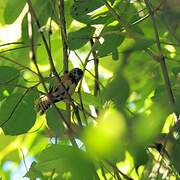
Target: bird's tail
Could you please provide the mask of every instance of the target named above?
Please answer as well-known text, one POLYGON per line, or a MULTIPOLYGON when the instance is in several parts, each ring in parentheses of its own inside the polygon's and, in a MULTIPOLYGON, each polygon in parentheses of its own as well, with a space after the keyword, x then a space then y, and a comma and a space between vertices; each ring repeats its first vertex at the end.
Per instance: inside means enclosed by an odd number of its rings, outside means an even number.
POLYGON ((35 106, 35 107, 38 113, 39 111, 40 115, 44 114, 47 109, 51 106, 51 102, 48 96, 46 95, 42 95, 44 96, 41 96, 39 100, 37 102, 35 106))

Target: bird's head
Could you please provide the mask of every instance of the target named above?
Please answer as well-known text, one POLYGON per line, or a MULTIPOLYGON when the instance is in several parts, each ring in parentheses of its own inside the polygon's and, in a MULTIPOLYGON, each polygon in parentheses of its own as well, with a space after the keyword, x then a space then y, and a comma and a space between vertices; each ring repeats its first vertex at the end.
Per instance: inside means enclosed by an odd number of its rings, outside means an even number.
POLYGON ((70 76, 73 77, 74 80, 78 82, 82 79, 83 75, 83 71, 79 68, 73 68, 70 72, 70 76))

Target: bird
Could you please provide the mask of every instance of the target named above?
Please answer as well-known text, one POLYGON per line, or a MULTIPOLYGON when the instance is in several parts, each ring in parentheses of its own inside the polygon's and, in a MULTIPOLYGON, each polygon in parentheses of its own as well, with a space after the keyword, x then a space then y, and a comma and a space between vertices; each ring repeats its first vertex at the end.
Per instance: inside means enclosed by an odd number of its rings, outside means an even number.
POLYGON ((35 106, 38 113, 39 111, 40 115, 42 115, 53 105, 51 104, 61 101, 65 101, 69 99, 69 97, 71 97, 75 91, 76 88, 80 80, 82 79, 83 75, 83 71, 79 68, 73 68, 68 74, 68 72, 61 76, 59 81, 56 80, 56 81, 52 87, 50 88, 48 93, 44 95, 40 96, 35 106))

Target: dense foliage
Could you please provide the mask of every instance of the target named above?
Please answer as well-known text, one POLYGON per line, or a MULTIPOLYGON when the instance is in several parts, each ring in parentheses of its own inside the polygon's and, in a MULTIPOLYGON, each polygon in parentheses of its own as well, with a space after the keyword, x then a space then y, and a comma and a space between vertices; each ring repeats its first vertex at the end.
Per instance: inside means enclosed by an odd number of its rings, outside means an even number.
POLYGON ((0 2, 0 124, 1 128, 0 135, 0 179, 58 179, 86 180, 135 179, 175 179, 179 177, 180 171, 180 140, 179 136, 180 122, 179 116, 180 110, 180 20, 180 0, 33 0, 5 0, 0 2), (74 67, 80 67, 84 72, 83 78, 69 102, 59 102, 52 106, 44 115, 40 116, 35 109, 36 100, 53 85, 58 75, 61 75, 74 67))

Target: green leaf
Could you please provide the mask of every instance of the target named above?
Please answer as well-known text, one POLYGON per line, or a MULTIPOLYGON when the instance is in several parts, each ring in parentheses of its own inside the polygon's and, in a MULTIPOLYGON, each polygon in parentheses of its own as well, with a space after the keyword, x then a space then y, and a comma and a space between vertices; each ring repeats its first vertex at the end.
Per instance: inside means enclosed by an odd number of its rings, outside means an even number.
POLYGON ((178 136, 178 138, 175 142, 174 140, 174 145, 172 149, 171 155, 172 161, 177 172, 180 173, 180 165, 179 167, 180 157, 179 151, 180 149, 180 139, 178 136))
POLYGON ((16 135, 25 133, 34 125, 36 118, 36 113, 34 109, 33 108, 32 104, 31 104, 22 97, 25 95, 19 94, 14 94, 10 96, 2 103, 2 104, 0 108, 0 124, 3 124, 2 127, 3 130, 6 135, 16 135))
POLYGON ((74 11, 74 13, 79 13, 79 15, 84 15, 91 12, 104 5, 103 1, 102 0, 96 1, 98 0, 85 1, 79 0, 75 0, 77 1, 74 1, 73 7, 72 7, 74 11))
POLYGON ((32 163, 28 171, 25 175, 25 177, 27 177, 31 179, 42 178, 43 180, 47 180, 50 178, 46 177, 48 178, 45 178, 42 173, 35 168, 35 167, 37 163, 35 161, 33 162, 32 163))
POLYGON ((127 150, 133 155, 134 163, 134 165, 136 169, 140 166, 146 164, 148 161, 148 155, 145 148, 144 147, 144 146, 138 144, 138 145, 133 143, 131 144, 130 145, 130 149, 127 150))
POLYGON ((169 108, 167 107, 165 107, 157 103, 154 103, 150 110, 150 114, 149 115, 145 114, 138 117, 136 122, 135 120, 134 122, 133 133, 134 143, 135 141, 137 145, 145 146, 149 144, 154 142, 155 140, 159 135, 163 126, 168 115, 167 109, 169 108))
POLYGON ((116 47, 113 51, 112 49, 112 57, 114 61, 115 59, 115 61, 119 59, 119 56, 117 48, 116 47))
POLYGON ((113 101, 115 105, 119 108, 123 108, 126 101, 129 95, 129 86, 126 80, 119 71, 114 76, 114 77, 110 83, 106 86, 102 92, 102 96, 103 96, 105 101, 113 101))
POLYGON ((103 8, 104 3, 102 0, 96 1, 98 0, 84 1, 78 0, 76 1, 75 1, 73 6, 71 8, 71 16, 75 19, 85 24, 89 25, 98 24, 102 24, 111 23, 114 19, 114 18, 109 11, 105 6, 103 8))
MULTIPOLYGON (((100 98, 89 93, 83 92, 81 92, 82 100, 84 105, 91 105, 101 108, 102 106, 100 98)), ((77 102, 81 101, 79 99, 79 94, 77 93, 76 92, 73 96, 73 97, 77 102)))
POLYGON ((101 32, 104 39, 104 42, 103 43, 98 45, 97 48, 98 52, 98 56, 104 56, 108 54, 113 52, 115 48, 119 46, 123 41, 125 37, 125 34, 123 33, 114 34, 113 30, 114 31, 118 32, 117 31, 119 30, 119 26, 107 26, 109 27, 105 27, 102 32, 101 32), (107 34, 105 33, 109 33, 108 35, 104 35, 102 34, 107 34))
POLYGON ((16 69, 12 67, 6 66, 0 66, 0 74, 1 74, 0 78, 0 82, 1 84, 3 83, 7 83, 13 80, 18 78, 19 76, 19 71, 16 69))
POLYGON ((114 0, 110 0, 111 4, 112 6, 115 1, 116 0, 114 0))
POLYGON ((0 66, 0 100, 4 98, 6 94, 8 95, 12 92, 15 87, 13 86, 8 86, 8 83, 15 84, 16 84, 16 83, 18 79, 20 74, 18 70, 12 67, 8 66, 0 66))
POLYGON ((0 22, 1 26, 2 26, 6 24, 4 18, 4 11, 6 7, 6 3, 7 5, 8 0, 3 0, 5 1, 0 1, 0 8, 1 6, 0 11, 0 22))
MULTIPOLYGON (((58 136, 60 136, 64 134, 65 128, 63 122, 63 121, 60 116, 54 108, 50 108, 47 112, 46 114, 47 124, 50 129, 58 136)), ((67 118, 67 114, 68 115, 66 111, 61 109, 60 111, 64 118, 67 119, 66 116, 67 118)))
POLYGON ((54 10, 52 6, 53 6, 50 0, 45 0, 47 1, 41 0, 34 0, 33 2, 32 0, 33 8, 41 25, 42 26, 44 26, 46 23, 49 17, 51 17, 53 13, 52 13, 54 10))
POLYGON ((12 24, 18 17, 22 11, 26 3, 26 1, 20 0, 8 0, 4 11, 4 18, 7 24, 12 24))
POLYGON ((173 108, 169 102, 169 98, 167 94, 167 90, 166 90, 165 86, 164 86, 160 85, 162 86, 157 86, 155 90, 154 97, 153 95, 152 99, 154 103, 158 103, 165 107, 167 113, 169 114, 173 112, 173 108))
POLYGON ((87 157, 86 153, 78 149, 71 146, 59 145, 53 145, 41 152, 37 158, 37 163, 35 167, 38 171, 47 172, 52 172, 55 168, 55 172, 60 174, 61 176, 62 177, 71 179, 76 180, 94 180, 98 179, 94 166, 88 157, 87 157))
MULTIPOLYGON (((28 16, 24 16, 24 17, 21 24, 21 38, 23 42, 24 43, 28 43, 29 41, 28 25, 28 16)), ((37 32, 35 31, 33 35, 33 36, 37 37, 36 36, 37 32)), ((36 37, 34 42, 35 44, 37 39, 37 38, 36 37)))
POLYGON ((90 26, 85 26, 87 27, 84 27, 77 31, 69 33, 68 36, 68 44, 70 49, 73 50, 78 49, 80 48, 88 42, 93 35, 95 30, 95 28, 90 26))
POLYGON ((176 77, 180 72, 180 67, 174 67, 172 70, 172 71, 176 77))
POLYGON ((130 53, 134 51, 137 51, 144 50, 151 46, 155 43, 155 41, 151 39, 140 37, 139 38, 133 39, 126 39, 126 40, 119 49, 120 52, 126 53, 130 53))

